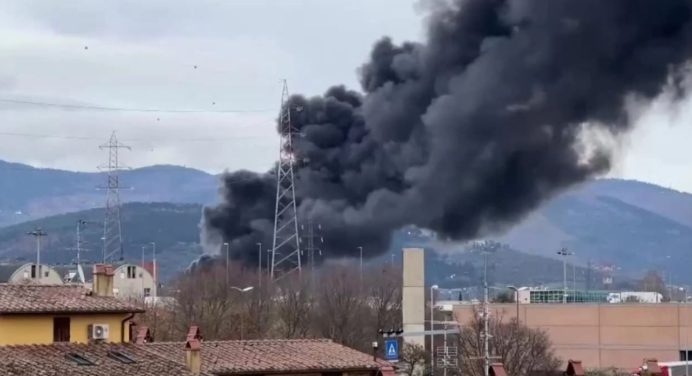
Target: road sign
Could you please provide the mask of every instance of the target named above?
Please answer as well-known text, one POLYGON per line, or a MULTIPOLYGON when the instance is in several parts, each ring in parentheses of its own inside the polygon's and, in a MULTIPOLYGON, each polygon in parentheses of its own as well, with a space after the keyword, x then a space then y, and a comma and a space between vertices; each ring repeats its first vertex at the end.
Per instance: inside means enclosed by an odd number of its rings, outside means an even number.
POLYGON ((385 340, 385 360, 392 362, 397 362, 399 359, 399 343, 397 338, 389 338, 385 340))

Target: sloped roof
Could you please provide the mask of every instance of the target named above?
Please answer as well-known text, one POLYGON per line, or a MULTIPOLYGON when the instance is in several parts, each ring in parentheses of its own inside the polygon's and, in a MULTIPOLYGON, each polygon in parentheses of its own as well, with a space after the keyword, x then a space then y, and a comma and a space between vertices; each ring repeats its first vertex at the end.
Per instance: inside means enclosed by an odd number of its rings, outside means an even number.
MULTIPOLYGON (((233 374, 270 374, 274 373, 321 372, 333 370, 374 371, 391 364, 384 362, 375 362, 372 356, 333 342, 329 340, 311 339, 299 340, 260 340, 238 341, 201 341, 202 370, 216 375, 233 374)), ((166 342, 158 343, 154 342, 145 344, 141 346, 154 353, 185 364, 184 342, 166 342)))
POLYGON ((113 297, 97 296, 87 289, 78 285, 34 285, 12 284, 0 284, 0 314, 37 313, 117 313, 144 312, 141 308, 113 297))
POLYGON ((57 343, 49 345, 38 345, 4 346, 0 347, 0 374, 8 376, 61 376, 65 375, 76 376, 150 376, 155 375, 178 376, 192 376, 184 364, 155 355, 143 348, 132 344, 89 344, 57 343), (70 353, 77 354, 94 363, 93 365, 80 365, 68 358, 70 353), (118 360, 109 355, 114 351, 120 352, 135 362, 130 364, 118 360))

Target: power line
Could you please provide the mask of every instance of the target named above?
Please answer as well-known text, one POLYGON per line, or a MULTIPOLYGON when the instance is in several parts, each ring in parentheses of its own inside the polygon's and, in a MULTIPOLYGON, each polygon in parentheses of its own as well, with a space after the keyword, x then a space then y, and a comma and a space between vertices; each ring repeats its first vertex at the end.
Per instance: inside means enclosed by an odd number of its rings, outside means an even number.
POLYGON ((194 109, 165 109, 145 108, 123 107, 118 107, 98 105, 65 104, 50 102, 34 101, 5 98, 0 98, 0 102, 7 103, 26 105, 57 108, 67 110, 80 110, 103 111, 132 112, 157 113, 258 113, 275 112, 277 109, 222 109, 216 110, 194 109))
MULTIPOLYGON (((225 137, 221 138, 217 137, 213 138, 191 138, 169 139, 153 138, 149 139, 143 138, 135 139, 124 139, 123 141, 130 143, 147 143, 156 141, 157 142, 189 143, 206 142, 225 142, 237 140, 252 139, 261 139, 266 137, 257 135, 258 136, 245 136, 225 137)), ((91 136, 68 136, 62 135, 42 134, 13 132, 0 132, 0 137, 4 136, 11 137, 20 137, 40 139, 56 139, 82 141, 89 141, 100 140, 100 138, 91 136)))

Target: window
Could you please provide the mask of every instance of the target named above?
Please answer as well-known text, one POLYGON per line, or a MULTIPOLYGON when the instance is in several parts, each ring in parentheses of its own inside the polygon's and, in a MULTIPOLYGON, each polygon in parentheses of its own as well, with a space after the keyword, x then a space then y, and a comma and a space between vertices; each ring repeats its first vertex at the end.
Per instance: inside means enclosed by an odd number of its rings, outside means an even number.
POLYGON ((122 352, 113 350, 112 351, 108 351, 108 352, 107 356, 124 364, 132 364, 136 362, 131 356, 122 352))
POLYGON ((53 324, 53 342, 70 342, 70 317, 55 317, 53 324))
POLYGON ((688 351, 682 350, 680 350, 680 361, 688 361, 692 360, 692 350, 686 350, 688 351))
POLYGON ((136 277, 136 266, 127 266, 127 278, 130 279, 135 279, 136 277))
POLYGON ((49 277, 49 271, 45 271, 44 273, 44 277, 49 277))
POLYGON ((147 297, 151 296, 151 288, 144 288, 144 291, 143 292, 145 297, 147 297))
POLYGON ((36 270, 36 266, 37 265, 33 264, 31 266, 31 279, 35 279, 37 276, 36 270))
POLYGON ((65 358, 74 362, 81 366, 91 366, 95 365, 95 363, 81 355, 76 353, 69 353, 65 355, 65 358))

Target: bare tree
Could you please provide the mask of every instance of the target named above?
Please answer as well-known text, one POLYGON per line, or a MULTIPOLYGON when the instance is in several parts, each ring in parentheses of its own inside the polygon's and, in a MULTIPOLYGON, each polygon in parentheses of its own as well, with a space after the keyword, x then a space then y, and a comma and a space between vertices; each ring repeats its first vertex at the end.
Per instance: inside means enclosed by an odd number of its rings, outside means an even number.
MULTIPOLYGON (((558 369, 560 365, 559 359, 554 355, 548 335, 541 330, 528 328, 514 320, 510 322, 503 322, 501 317, 491 317, 489 324, 490 335, 489 346, 491 355, 500 358, 495 360, 503 363, 509 375, 518 376, 526 376, 540 372, 551 372, 558 369)), ((476 312, 470 323, 464 327, 458 336, 459 358, 460 368, 465 370, 466 375, 479 376, 484 375, 483 368, 484 340, 482 334, 484 325, 480 317, 480 312, 476 312)))
POLYGON ((334 266, 330 268, 323 273, 317 293, 316 315, 316 322, 319 327, 319 333, 324 336, 344 345, 360 349, 369 349, 371 335, 366 337, 365 329, 369 320, 368 302, 362 291, 357 272, 351 267, 334 266))
POLYGON ((388 265, 369 268, 365 279, 366 289, 368 292, 368 306, 374 312, 374 327, 368 328, 374 332, 380 329, 395 328, 401 327, 401 311, 402 293, 401 289, 402 285, 402 275, 401 270, 388 265))
POLYGON ((430 375, 430 369, 429 365, 430 359, 430 355, 423 346, 416 344, 404 343, 400 353, 400 362, 397 371, 400 373, 410 376, 415 374, 420 375, 430 375), (421 369, 422 373, 416 372, 421 369))
POLYGON ((279 335, 283 338, 300 338, 305 337, 309 334, 313 305, 313 300, 308 291, 308 283, 298 275, 293 278, 286 278, 277 289, 277 294, 274 298, 275 302, 276 316, 280 324, 277 329, 279 335))

